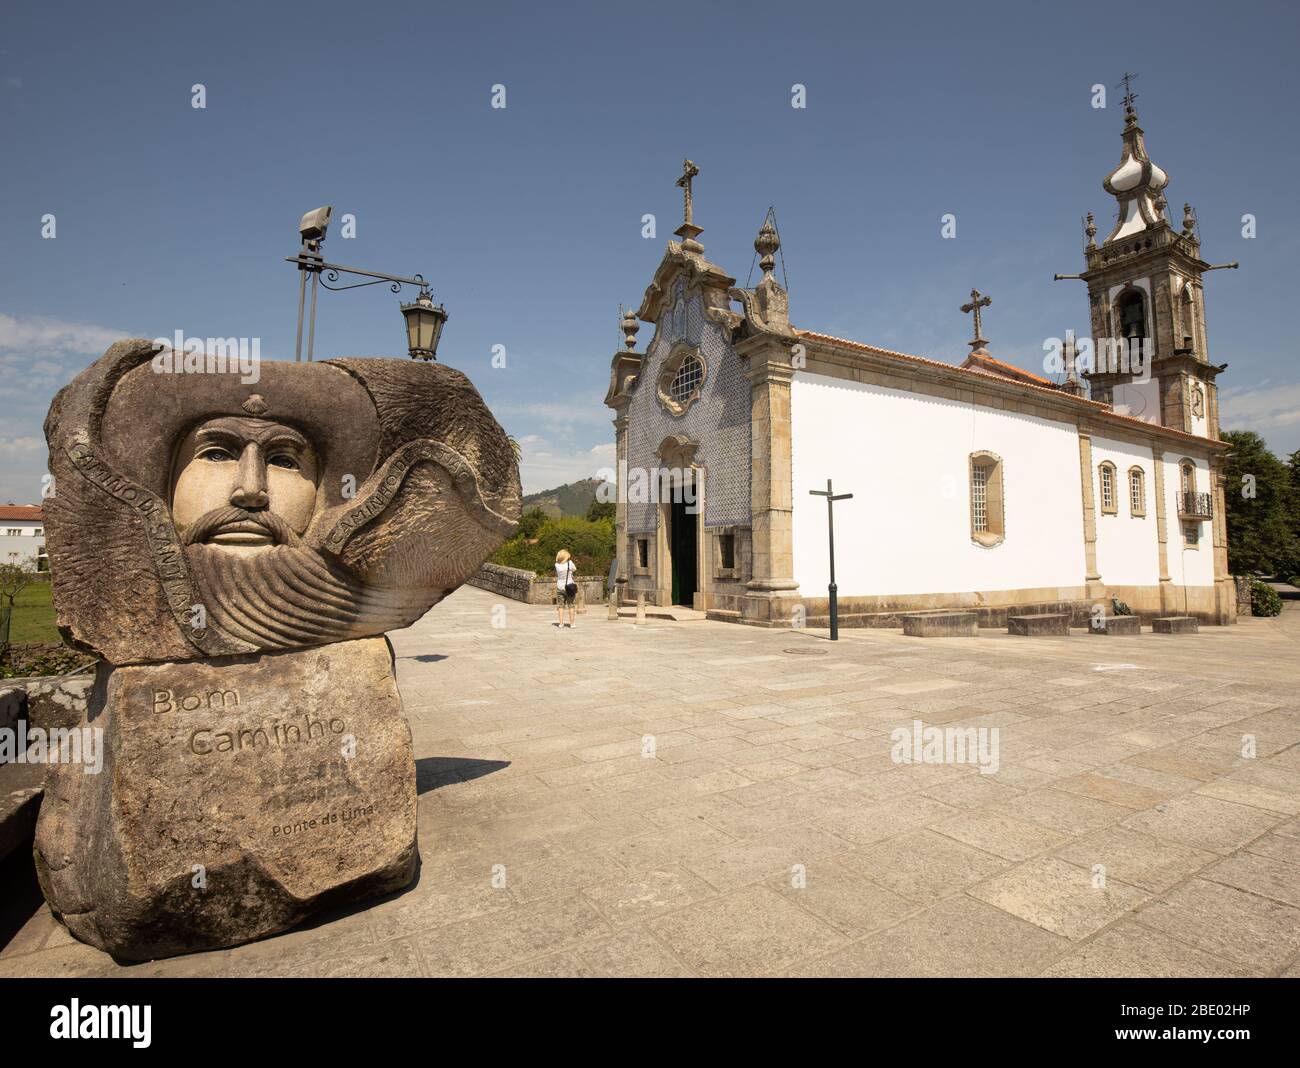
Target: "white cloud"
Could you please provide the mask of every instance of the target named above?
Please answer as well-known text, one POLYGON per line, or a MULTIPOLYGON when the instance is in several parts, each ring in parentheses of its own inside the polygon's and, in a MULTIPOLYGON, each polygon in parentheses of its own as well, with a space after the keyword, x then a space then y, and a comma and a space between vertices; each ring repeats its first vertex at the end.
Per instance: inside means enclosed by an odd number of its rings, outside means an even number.
POLYGON ((615 444, 601 443, 589 449, 566 450, 532 434, 529 440, 521 440, 523 454, 520 464, 521 479, 525 494, 538 492, 583 479, 597 477, 602 469, 612 469, 616 459, 615 444))
POLYGON ((45 439, 32 436, 21 436, 9 438, 0 438, 0 455, 8 458, 31 454, 44 451, 46 447, 45 439))
POLYGON ((17 318, 0 312, 0 351, 34 357, 48 357, 58 355, 99 355, 113 343, 131 335, 122 331, 91 324, 75 323, 44 317, 17 318))
POLYGON ((1273 385, 1267 383, 1261 386, 1245 389, 1224 389, 1219 393, 1221 423, 1225 429, 1254 430, 1259 431, 1300 425, 1300 383, 1273 385))
POLYGON ((492 405, 493 414, 502 422, 515 418, 535 420, 549 430, 565 430, 577 427, 611 426, 613 413, 598 402, 585 399, 571 403, 532 402, 524 403, 503 402, 492 405))
POLYGON ((0 503, 39 503, 42 487, 42 479, 46 472, 47 457, 46 444, 43 438, 25 434, 14 437, 0 438, 0 503))

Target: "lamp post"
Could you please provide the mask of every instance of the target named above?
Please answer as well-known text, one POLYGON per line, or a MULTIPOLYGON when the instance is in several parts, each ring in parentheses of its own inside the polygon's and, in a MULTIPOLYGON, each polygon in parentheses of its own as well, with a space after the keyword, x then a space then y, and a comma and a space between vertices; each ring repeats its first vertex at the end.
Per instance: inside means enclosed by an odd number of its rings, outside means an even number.
POLYGON ((332 213, 332 206, 323 206, 302 216, 299 228, 302 245, 298 256, 286 257, 286 261, 297 265, 300 272, 300 286, 295 354, 296 362, 302 359, 302 341, 308 277, 311 276, 311 299, 308 323, 307 360, 313 360, 316 306, 319 285, 334 292, 388 282, 393 293, 400 294, 403 285, 418 287, 419 293, 415 303, 401 305, 407 328, 409 353, 412 358, 431 360, 435 358, 438 341, 448 316, 442 305, 434 306, 424 278, 418 274, 406 277, 349 267, 324 261, 321 251, 332 213), (344 285, 332 285, 342 274, 365 277, 372 280, 344 285))
POLYGON ((434 359, 441 332, 448 316, 442 304, 435 306, 427 289, 422 288, 415 302, 401 305, 401 310, 406 322, 409 355, 413 358, 428 360, 434 359))
POLYGON ((833 495, 832 482, 828 477, 826 491, 810 491, 810 495, 824 496, 827 500, 828 508, 829 558, 829 608, 830 640, 834 641, 838 640, 837 586, 835 580, 834 538, 833 533, 833 505, 835 501, 853 498, 853 494, 833 495))

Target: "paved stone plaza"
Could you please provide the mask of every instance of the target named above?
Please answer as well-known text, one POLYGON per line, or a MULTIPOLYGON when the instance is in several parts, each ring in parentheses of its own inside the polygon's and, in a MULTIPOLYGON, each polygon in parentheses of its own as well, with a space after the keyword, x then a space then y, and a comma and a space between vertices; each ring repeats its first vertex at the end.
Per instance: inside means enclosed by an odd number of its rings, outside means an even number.
POLYGON ((421 874, 409 891, 279 937, 227 950, 126 967, 70 938, 41 906, 0 953, 0 976, 186 975, 333 976, 623 975, 1298 976, 1300 948, 1300 611, 1182 636, 1019 638, 987 630, 974 639, 909 639, 894 631, 846 631, 834 646, 822 634, 768 631, 719 622, 607 622, 602 606, 581 615, 576 631, 554 629, 554 609, 506 602, 504 627, 493 627, 495 596, 465 587, 411 628, 391 635, 418 763, 421 874), (970 765, 894 764, 889 732, 913 724, 999 727, 1000 770, 986 776, 970 765), (1246 736, 1254 736, 1255 758, 1241 757, 1246 736))

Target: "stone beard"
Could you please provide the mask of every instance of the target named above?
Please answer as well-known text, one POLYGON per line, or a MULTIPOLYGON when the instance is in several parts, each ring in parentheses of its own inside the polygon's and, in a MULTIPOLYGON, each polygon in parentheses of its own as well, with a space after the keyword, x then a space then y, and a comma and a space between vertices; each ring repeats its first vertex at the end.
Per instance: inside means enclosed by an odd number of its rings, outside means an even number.
POLYGON ((286 648, 324 644, 400 628, 427 599, 425 592, 368 588, 313 549, 278 544, 252 555, 237 554, 209 544, 192 544, 185 548, 185 556, 201 605, 206 606, 208 623, 227 635, 266 648, 286 648))
POLYGON ((315 445, 294 427, 267 419, 226 417, 207 420, 190 430, 179 444, 171 478, 171 508, 183 544, 185 560, 208 620, 222 633, 267 649, 322 644, 395 629, 428 597, 425 591, 369 588, 316 549, 303 545, 303 535, 318 512, 320 465, 315 445))

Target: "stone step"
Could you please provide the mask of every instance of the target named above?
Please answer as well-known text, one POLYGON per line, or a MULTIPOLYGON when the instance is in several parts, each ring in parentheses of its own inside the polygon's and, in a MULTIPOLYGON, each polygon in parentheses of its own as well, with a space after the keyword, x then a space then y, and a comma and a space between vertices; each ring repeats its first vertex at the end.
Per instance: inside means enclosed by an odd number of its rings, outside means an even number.
POLYGON ((976 637, 978 626, 978 613, 971 611, 931 611, 905 614, 902 618, 904 635, 922 637, 976 637))
POLYGON ((1008 616, 1008 633, 1020 636, 1069 636, 1070 615, 1064 614, 1035 614, 1033 615, 1008 616))
POLYGON ((1171 617, 1157 617, 1152 622, 1152 632, 1159 634, 1173 634, 1198 633, 1198 621, 1195 617, 1187 616, 1175 616, 1171 617))
POLYGON ((1088 629, 1091 634, 1104 636, 1111 635, 1136 635, 1141 633, 1140 620, 1136 615, 1120 616, 1096 617, 1090 623, 1088 629))
MULTIPOLYGON (((647 604, 645 608, 645 617, 650 619, 676 621, 674 622, 702 621, 707 618, 708 613, 681 606, 655 606, 647 604)), ((618 614, 621 619, 635 619, 636 613, 636 605, 628 606, 619 607, 618 614)))

